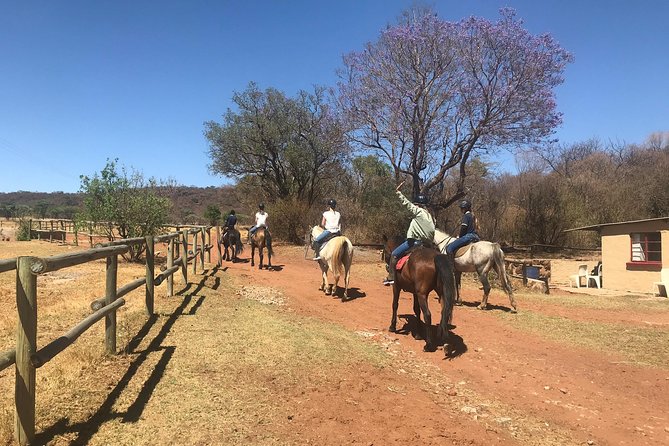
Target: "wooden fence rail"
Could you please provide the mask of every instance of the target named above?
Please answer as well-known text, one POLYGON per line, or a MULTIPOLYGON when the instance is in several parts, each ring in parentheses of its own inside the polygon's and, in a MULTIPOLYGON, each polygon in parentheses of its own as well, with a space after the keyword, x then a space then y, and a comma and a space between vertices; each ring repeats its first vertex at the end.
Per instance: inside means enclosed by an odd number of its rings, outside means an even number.
MULTIPOLYGON (((212 245, 210 228, 200 227, 191 227, 168 234, 107 242, 89 250, 48 257, 20 256, 16 258, 0 260, 0 273, 16 270, 16 298, 18 315, 16 348, 0 352, 0 371, 15 364, 15 439, 20 445, 33 444, 35 440, 35 393, 36 369, 44 365, 75 342, 77 338, 98 321, 105 318, 105 351, 109 354, 116 354, 116 311, 127 302, 122 297, 141 286, 145 286, 145 301, 146 311, 149 316, 153 315, 155 287, 167 281, 167 296, 173 296, 173 275, 181 268, 185 286, 188 282, 187 272, 189 262, 193 260, 193 273, 196 273, 198 262, 203 272, 206 251, 210 262, 212 245), (94 312, 61 336, 39 349, 37 345, 38 300, 37 295, 37 275, 105 258, 106 260, 106 277, 105 296, 92 302, 91 307, 94 312), (118 265, 118 256, 128 251, 130 245, 146 244, 145 276, 121 286, 117 287, 118 265), (154 269, 155 243, 168 243, 167 267, 155 277, 154 269), (193 248, 191 252, 187 251, 189 246, 193 248), (192 234, 192 244, 188 239, 192 234), (197 243, 201 236, 201 244, 197 243)), ((216 245, 220 248, 217 236, 216 245)))

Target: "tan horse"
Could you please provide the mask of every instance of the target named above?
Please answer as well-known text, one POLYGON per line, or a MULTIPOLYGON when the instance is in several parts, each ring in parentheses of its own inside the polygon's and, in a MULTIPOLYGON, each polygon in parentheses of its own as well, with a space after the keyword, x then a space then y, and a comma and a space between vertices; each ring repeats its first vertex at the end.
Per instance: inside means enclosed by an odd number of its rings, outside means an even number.
POLYGON ((251 246, 252 250, 251 255, 251 267, 255 266, 255 255, 256 249, 258 250, 259 260, 259 269, 263 269, 264 255, 264 249, 267 248, 268 261, 266 266, 268 270, 272 268, 271 259, 273 253, 271 237, 266 227, 261 225, 255 232, 251 238, 251 246))
MULTIPOLYGON (((319 290, 324 291, 326 295, 335 295, 338 288, 338 283, 341 275, 344 275, 344 291, 342 301, 347 301, 351 267, 353 254, 353 246, 350 240, 344 236, 336 236, 328 241, 321 249, 319 254, 321 259, 318 262, 322 272, 322 282, 319 290), (334 280, 334 284, 329 284, 327 272, 331 270, 334 280)), ((314 239, 325 230, 319 226, 316 226, 311 229, 308 247, 314 239)))
MULTIPOLYGON (((503 287, 507 294, 511 305, 511 311, 515 313, 517 310, 516 304, 509 278, 506 273, 504 261, 504 255, 499 244, 486 241, 479 241, 461 248, 456 253, 454 265, 455 269, 455 277, 457 288, 457 296, 456 303, 461 304, 460 293, 461 272, 476 272, 483 286, 484 295, 478 309, 486 309, 488 298, 491 288, 487 275, 492 268, 497 274, 503 287), (459 257, 457 253, 466 248, 470 248, 459 257)), ((446 253, 446 246, 455 238, 436 228, 434 239, 434 243, 442 253, 446 253)))

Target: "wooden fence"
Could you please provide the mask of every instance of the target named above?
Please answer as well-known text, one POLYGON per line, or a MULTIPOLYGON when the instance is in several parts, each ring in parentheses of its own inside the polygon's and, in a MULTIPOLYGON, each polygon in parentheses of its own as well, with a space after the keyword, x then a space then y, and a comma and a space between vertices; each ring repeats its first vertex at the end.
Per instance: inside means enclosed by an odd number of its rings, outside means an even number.
POLYGON ((112 241, 89 250, 43 258, 28 256, 0 260, 0 273, 16 271, 16 297, 18 317, 16 348, 0 352, 0 371, 15 364, 15 439, 20 445, 35 444, 35 393, 36 369, 41 367, 69 346, 83 333, 94 324, 104 318, 105 322, 105 350, 108 355, 116 354, 116 310, 125 304, 124 296, 144 285, 146 311, 148 316, 154 315, 154 297, 155 287, 167 281, 167 296, 173 296, 173 275, 180 270, 184 280, 184 285, 188 285, 188 265, 192 260, 192 273, 196 273, 198 263, 204 271, 205 253, 211 263, 211 247, 217 246, 220 260, 220 236, 217 228, 215 246, 211 242, 211 227, 191 227, 164 235, 112 241), (39 349, 36 342, 38 317, 37 276, 48 272, 78 265, 102 258, 106 258, 106 279, 105 296, 93 301, 91 305, 93 312, 63 335, 39 349), (133 281, 119 288, 117 282, 118 256, 128 251, 132 245, 146 244, 145 277, 133 281), (166 269, 156 276, 154 269, 155 243, 164 243, 168 244, 166 269))

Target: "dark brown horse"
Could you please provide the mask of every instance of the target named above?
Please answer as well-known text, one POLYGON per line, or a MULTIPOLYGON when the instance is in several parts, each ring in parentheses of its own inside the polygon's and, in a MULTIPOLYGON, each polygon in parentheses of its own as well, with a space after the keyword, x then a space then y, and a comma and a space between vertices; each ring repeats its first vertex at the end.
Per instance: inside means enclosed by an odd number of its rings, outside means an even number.
POLYGON ((223 260, 232 261, 234 262, 238 260, 238 255, 242 252, 244 248, 239 231, 233 228, 234 229, 228 229, 222 237, 222 241, 224 248, 223 260))
MULTIPOLYGON (((421 331, 425 332, 426 345, 424 347, 424 351, 432 351, 436 350, 438 340, 442 339, 444 343, 444 353, 447 357, 450 352, 450 335, 449 331, 456 294, 455 284, 452 263, 447 256, 439 253, 436 249, 421 246, 412 250, 411 254, 401 271, 397 271, 393 288, 392 316, 389 331, 396 332, 397 314, 400 291, 412 292, 414 299, 414 311, 418 325, 418 332, 417 339, 421 339, 421 331), (440 320, 437 332, 437 340, 433 339, 431 333, 432 319, 428 304, 428 295, 433 290, 437 293, 442 307, 440 320), (421 312, 423 316, 423 325, 421 326, 421 312)), ((389 263, 392 251, 405 240, 400 237, 389 239, 384 236, 384 259, 389 263)))
POLYGON ((268 256, 267 269, 271 269, 271 257, 273 254, 271 238, 269 231, 264 226, 260 226, 255 232, 251 238, 251 246, 252 250, 251 257, 251 267, 255 266, 255 261, 254 263, 256 249, 258 249, 259 261, 259 269, 263 269, 264 254, 264 250, 266 247, 268 256))

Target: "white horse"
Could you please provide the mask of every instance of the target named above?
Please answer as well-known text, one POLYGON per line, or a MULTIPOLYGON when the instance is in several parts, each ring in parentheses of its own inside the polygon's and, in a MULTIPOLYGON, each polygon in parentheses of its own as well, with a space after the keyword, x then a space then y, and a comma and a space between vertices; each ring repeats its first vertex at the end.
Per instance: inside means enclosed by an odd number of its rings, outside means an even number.
MULTIPOLYGON (((504 289, 508 295, 511 306, 511 311, 515 313, 517 309, 510 281, 505 269, 504 260, 504 255, 499 244, 486 241, 479 241, 459 249, 456 253, 454 264, 457 293, 456 303, 461 304, 460 293, 461 276, 462 272, 476 272, 483 286, 484 292, 483 298, 478 308, 486 310, 487 302, 491 287, 488 280, 487 274, 491 268, 496 272, 504 289), (466 248, 468 248, 465 252, 458 256, 458 253, 466 248)), ((434 243, 442 253, 446 253, 446 245, 457 239, 436 228, 434 239, 434 243)))
MULTIPOLYGON (((336 236, 328 241, 320 250, 319 256, 320 256, 319 264, 322 272, 322 282, 319 290, 324 291, 326 295, 332 295, 336 294, 339 280, 341 275, 344 274, 344 293, 341 301, 347 301, 350 275, 353 253, 353 246, 350 240, 344 236, 336 236), (328 270, 332 271, 335 283, 331 284, 328 281, 328 270)), ((310 236, 309 241, 306 247, 308 249, 314 239, 325 230, 319 226, 314 226, 310 231, 310 236)))

